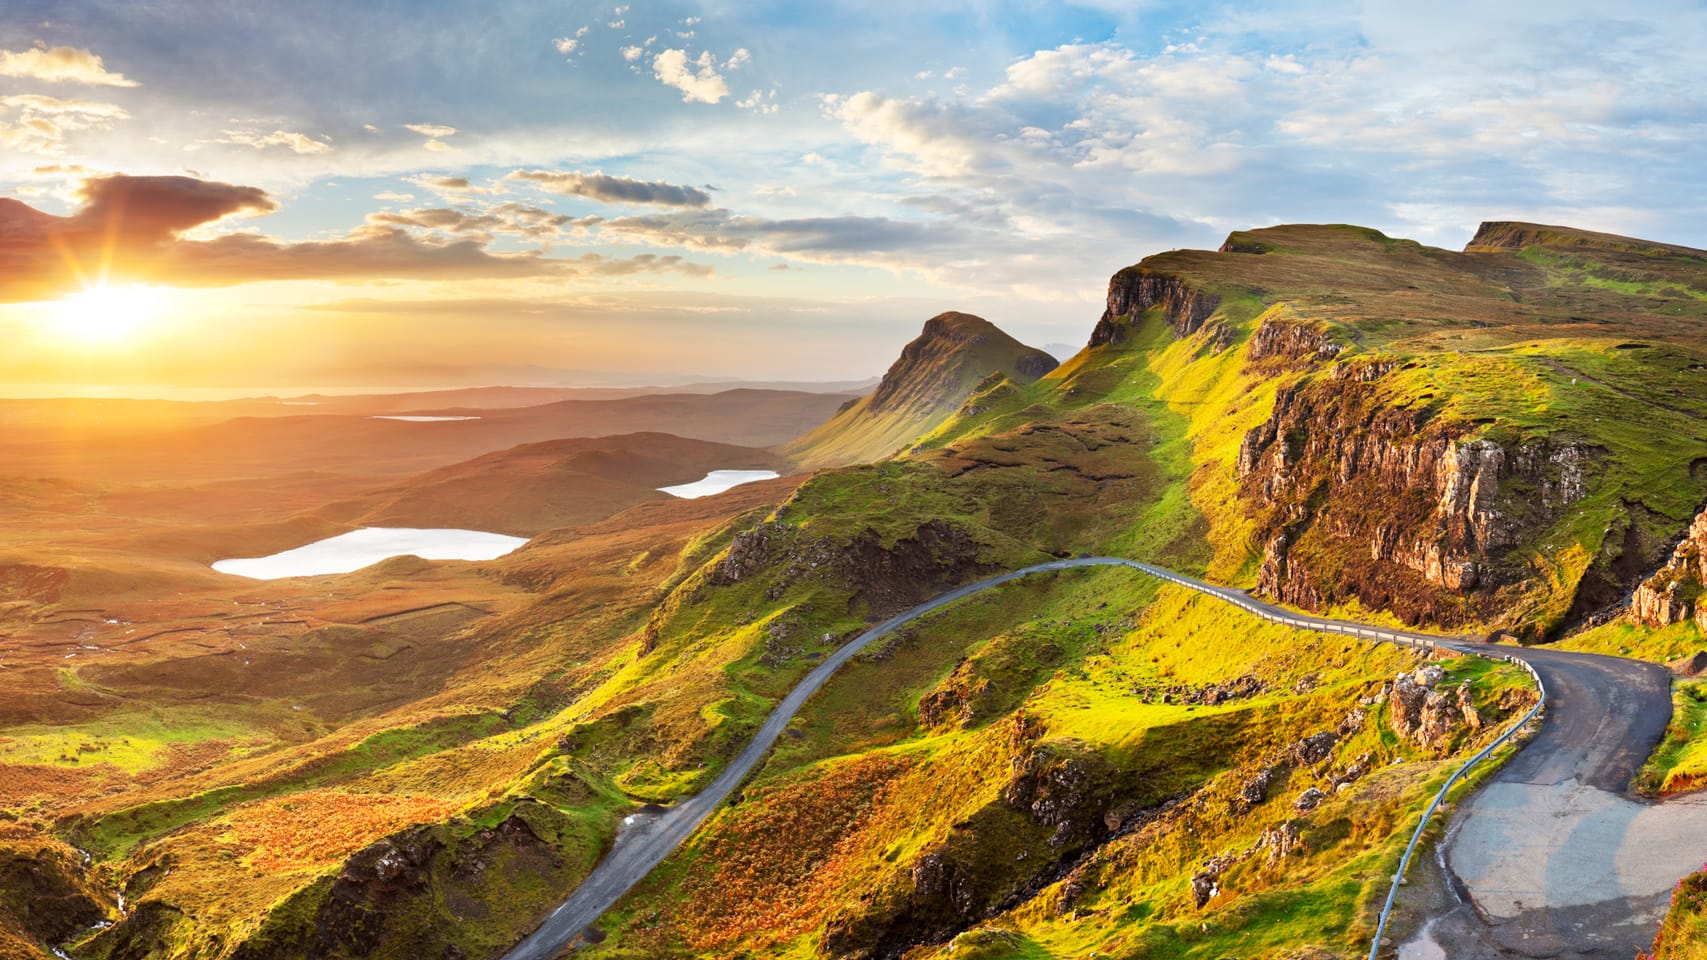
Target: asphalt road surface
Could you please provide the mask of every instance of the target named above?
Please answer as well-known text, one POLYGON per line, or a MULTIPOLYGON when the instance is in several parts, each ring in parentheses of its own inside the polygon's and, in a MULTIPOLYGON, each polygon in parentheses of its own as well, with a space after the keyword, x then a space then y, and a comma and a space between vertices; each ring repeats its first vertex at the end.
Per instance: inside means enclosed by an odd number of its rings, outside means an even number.
MULTIPOLYGON (((800 708, 839 668, 869 644, 913 620, 972 595, 1031 574, 1085 567, 1124 566, 1200 592, 1263 618, 1294 627, 1416 647, 1447 647, 1459 652, 1519 657, 1537 668, 1554 700, 1544 729, 1497 778, 1499 783, 1565 778, 1600 792, 1621 791, 1669 723, 1670 703, 1665 670, 1653 664, 1551 650, 1488 646, 1459 639, 1309 616, 1259 601, 1236 589, 1211 584, 1148 564, 1121 558, 1097 557, 1059 560, 1028 567, 954 589, 872 627, 833 653, 783 699, 747 746, 706 789, 675 805, 627 818, 610 852, 576 890, 502 960, 549 960, 585 942, 589 927, 693 832, 756 767, 800 708)), ((1440 903, 1441 910, 1458 910, 1466 944, 1483 942, 1482 914, 1474 904, 1475 882, 1446 881, 1456 889, 1468 885, 1470 896, 1440 903)), ((1454 849, 1466 842, 1462 827, 1478 820, 1474 808, 1455 834, 1454 849)), ((1467 849, 1500 842, 1497 830, 1488 840, 1476 839, 1467 849)), ((1693 864, 1670 874, 1666 886, 1692 868, 1693 864)), ((1481 955, 1453 950, 1452 958, 1481 955)), ((1445 930, 1448 917, 1430 929, 1445 930)), ((1617 960, 1628 960, 1633 951, 1626 950, 1617 960)), ((1591 955, 1538 953, 1533 956, 1591 955)))

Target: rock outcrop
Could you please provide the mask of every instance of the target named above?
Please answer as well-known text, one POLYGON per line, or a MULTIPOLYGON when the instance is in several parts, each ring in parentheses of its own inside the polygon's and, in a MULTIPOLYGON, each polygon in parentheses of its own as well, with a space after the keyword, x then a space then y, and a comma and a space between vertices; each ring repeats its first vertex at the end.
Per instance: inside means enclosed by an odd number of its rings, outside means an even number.
POLYGON ((982 570, 979 544, 961 527, 943 520, 932 520, 918 527, 912 535, 886 546, 876 531, 868 528, 845 542, 831 538, 805 536, 793 525, 769 520, 735 536, 726 554, 711 569, 705 582, 712 586, 725 586, 757 578, 766 579, 766 600, 776 601, 796 582, 840 580, 854 587, 854 605, 864 605, 871 616, 877 619, 901 611, 982 570))
POLYGON ((1331 360, 1339 355, 1342 349, 1339 344, 1335 343, 1317 326, 1291 320, 1269 319, 1262 323, 1251 338, 1246 359, 1254 362, 1269 361, 1318 362, 1331 360))
POLYGON ((1642 582, 1631 595, 1631 615, 1636 621, 1655 628, 1692 619, 1707 633, 1707 606, 1699 601, 1707 580, 1707 508, 1704 508, 1695 518, 1664 567, 1642 582))
POLYGON ((1183 278, 1136 266, 1127 268, 1115 274, 1109 285, 1105 311, 1093 331, 1088 346, 1095 347, 1121 343, 1126 338, 1131 320, 1152 307, 1159 307, 1179 338, 1189 336, 1199 330, 1219 305, 1219 297, 1195 286, 1183 278))
POLYGON ((1568 438, 1501 442, 1473 435, 1474 426, 1446 420, 1429 402, 1395 405, 1385 400, 1379 382, 1396 368, 1391 359, 1336 362, 1327 375, 1279 388, 1270 417, 1245 434, 1235 461, 1243 492, 1257 518, 1263 553, 1257 590, 1282 601, 1311 609, 1352 596, 1373 607, 1388 607, 1408 622, 1459 622, 1477 615, 1476 601, 1465 598, 1472 590, 1518 581, 1526 574, 1520 562, 1507 562, 1507 553, 1586 495, 1598 449, 1568 438))
POLYGON ((1482 719, 1471 699, 1469 682, 1465 681, 1450 692, 1438 688, 1445 676, 1439 667, 1431 665, 1413 673, 1399 673, 1391 688, 1389 722, 1395 732, 1425 748, 1440 751, 1447 750, 1458 733, 1465 730, 1475 731, 1482 727, 1482 719))

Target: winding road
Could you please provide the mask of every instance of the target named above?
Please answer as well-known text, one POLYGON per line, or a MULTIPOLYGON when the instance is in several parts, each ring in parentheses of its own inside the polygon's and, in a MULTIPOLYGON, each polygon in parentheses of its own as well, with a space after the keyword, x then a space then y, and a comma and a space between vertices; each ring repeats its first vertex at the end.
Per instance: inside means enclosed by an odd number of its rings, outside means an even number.
MULTIPOLYGON (((838 669, 871 643, 909 622, 974 594, 1032 574, 1080 568, 1118 566, 1131 568, 1239 607, 1258 617, 1293 627, 1409 646, 1522 659, 1533 667, 1549 689, 1550 709, 1543 729, 1456 818, 1433 899, 1412 911, 1427 914, 1420 933, 1400 951, 1405 960, 1433 958, 1603 956, 1626 960, 1651 937, 1658 918, 1645 908, 1637 920, 1583 929, 1593 916, 1654 899, 1649 875, 1665 877, 1659 896, 1680 876, 1700 864, 1704 844, 1672 843, 1660 862, 1624 869, 1628 853, 1641 860, 1655 839, 1634 812, 1598 801, 1604 797, 1643 811, 1657 808, 1625 797, 1623 790, 1670 722, 1669 676, 1661 666, 1637 661, 1539 648, 1490 647, 1476 642, 1305 615, 1256 600, 1240 590, 1209 583, 1124 557, 1087 557, 1038 564, 956 588, 877 624, 843 646, 807 675, 776 707, 746 747, 701 793, 670 807, 645 810, 626 819, 611 850, 576 890, 502 960, 548 960, 585 941, 593 923, 682 843, 754 770, 800 708, 838 669)), ((1689 807, 1701 811, 1701 829, 1707 829, 1707 802, 1689 807)), ((1664 830, 1675 817, 1647 824, 1664 830)))

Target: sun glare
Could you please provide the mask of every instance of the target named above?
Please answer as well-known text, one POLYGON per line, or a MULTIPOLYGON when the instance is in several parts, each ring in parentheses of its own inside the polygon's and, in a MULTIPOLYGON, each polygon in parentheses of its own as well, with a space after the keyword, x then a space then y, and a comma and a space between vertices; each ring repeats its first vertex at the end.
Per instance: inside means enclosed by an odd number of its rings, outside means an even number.
POLYGON ((146 327, 160 313, 162 288, 138 284, 120 286, 96 285, 54 303, 53 319, 59 331, 71 338, 88 343, 105 343, 124 340, 146 327))

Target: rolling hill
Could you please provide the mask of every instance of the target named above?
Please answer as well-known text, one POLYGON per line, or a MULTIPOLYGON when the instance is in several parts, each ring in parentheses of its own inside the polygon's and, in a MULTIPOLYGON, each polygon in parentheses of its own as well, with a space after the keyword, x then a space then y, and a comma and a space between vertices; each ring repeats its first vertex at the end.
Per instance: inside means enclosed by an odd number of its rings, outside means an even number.
POLYGON ((362 525, 470 528, 530 537, 552 528, 592 523, 644 502, 673 499, 655 488, 695 481, 715 469, 787 470, 790 464, 771 451, 688 439, 660 433, 639 433, 605 437, 569 439, 522 445, 429 472, 360 500, 334 505, 324 512, 338 516, 356 516, 362 525))

